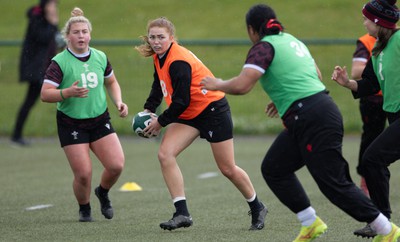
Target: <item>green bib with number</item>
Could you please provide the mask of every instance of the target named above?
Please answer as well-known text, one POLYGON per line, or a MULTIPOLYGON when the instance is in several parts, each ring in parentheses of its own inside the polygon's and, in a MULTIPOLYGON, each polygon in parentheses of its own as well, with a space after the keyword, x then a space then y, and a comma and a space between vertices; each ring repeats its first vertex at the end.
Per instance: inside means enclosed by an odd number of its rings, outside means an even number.
POLYGON ((276 35, 265 36, 261 41, 265 41, 271 44, 274 49, 274 57, 271 64, 260 79, 260 82, 264 90, 269 96, 277 108, 280 117, 282 117, 293 102, 322 91, 326 89, 324 85, 319 79, 314 60, 306 46, 299 40, 289 34, 281 32, 280 34, 276 35))
POLYGON ((85 87, 89 89, 88 97, 84 98, 72 97, 57 103, 57 109, 72 118, 79 119, 93 118, 98 116, 105 112, 107 108, 106 94, 104 88, 104 75, 107 64, 107 60, 106 55, 102 52, 93 48, 90 48, 90 58, 85 62, 81 61, 70 52, 66 50, 55 56, 53 59, 60 67, 63 74, 63 78, 58 88, 61 89, 70 87, 75 81, 79 81, 78 87, 85 87))

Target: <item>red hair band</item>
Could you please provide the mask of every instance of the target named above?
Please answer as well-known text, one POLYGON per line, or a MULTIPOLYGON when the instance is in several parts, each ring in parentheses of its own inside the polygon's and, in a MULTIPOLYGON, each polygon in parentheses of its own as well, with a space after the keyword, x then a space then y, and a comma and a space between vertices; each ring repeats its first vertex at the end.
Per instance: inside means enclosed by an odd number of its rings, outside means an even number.
POLYGON ((269 29, 273 27, 278 27, 281 32, 282 30, 282 26, 278 23, 276 23, 276 19, 271 19, 267 22, 266 27, 268 29, 269 29))

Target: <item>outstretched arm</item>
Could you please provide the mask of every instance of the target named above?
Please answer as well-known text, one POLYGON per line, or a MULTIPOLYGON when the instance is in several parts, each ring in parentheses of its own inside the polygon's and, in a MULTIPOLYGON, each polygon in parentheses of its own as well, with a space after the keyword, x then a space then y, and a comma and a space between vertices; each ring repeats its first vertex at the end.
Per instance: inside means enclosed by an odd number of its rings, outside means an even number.
POLYGON ((255 84, 262 75, 261 71, 251 68, 244 68, 239 75, 230 79, 225 81, 221 79, 212 77, 206 77, 201 81, 202 89, 213 90, 219 90, 224 92, 228 94, 237 95, 243 95, 249 92, 253 88, 255 84))

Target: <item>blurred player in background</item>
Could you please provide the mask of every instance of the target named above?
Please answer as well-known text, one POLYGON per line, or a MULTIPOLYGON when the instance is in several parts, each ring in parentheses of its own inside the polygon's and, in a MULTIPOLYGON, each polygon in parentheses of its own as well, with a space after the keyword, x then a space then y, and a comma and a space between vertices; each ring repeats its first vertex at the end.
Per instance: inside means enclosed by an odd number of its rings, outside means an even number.
POLYGON ((82 9, 76 8, 71 12, 72 17, 66 22, 63 32, 68 48, 53 58, 52 62, 46 72, 41 94, 41 98, 45 102, 53 103, 57 102, 57 123, 59 139, 66 155, 74 175, 73 186, 74 193, 79 205, 79 222, 92 222, 90 201, 92 174, 92 164, 90 156, 90 149, 102 163, 104 168, 99 186, 95 188, 95 193, 100 202, 102 214, 108 219, 112 218, 114 213, 109 199, 108 192, 118 179, 123 169, 125 159, 121 144, 111 124, 107 104, 105 89, 107 90, 111 100, 119 112, 120 117, 126 117, 128 113, 128 107, 122 100, 121 89, 107 57, 102 51, 89 47, 91 36, 92 26, 88 19, 84 17, 82 9))
POLYGON ((358 221, 364 221, 369 223, 381 234, 388 234, 392 231, 397 232, 398 228, 394 225, 393 230, 390 222, 352 181, 350 177, 348 164, 342 155, 343 124, 341 113, 326 90, 319 70, 307 47, 295 37, 285 32, 272 7, 262 4, 252 6, 246 15, 246 24, 249 37, 253 44, 249 52, 244 66, 239 75, 226 81, 212 77, 204 78, 201 83, 206 90, 220 90, 229 94, 242 95, 248 93, 258 81, 273 102, 267 106, 266 111, 269 116, 274 116, 278 113, 282 120, 285 128, 274 141, 264 158, 261 169, 264 178, 269 187, 283 204, 287 206, 296 215, 302 226, 299 234, 294 242, 312 241, 327 230, 327 225, 321 220, 312 206, 308 197, 296 175, 296 171, 305 166, 313 177, 322 193, 335 205, 358 221))
POLYGON ((21 146, 25 146, 29 145, 29 142, 23 138, 23 129, 29 114, 39 97, 43 81, 44 74, 51 60, 51 58, 55 56, 57 49, 56 37, 58 32, 58 27, 57 27, 59 20, 57 6, 57 0, 41 0, 38 5, 36 5, 28 9, 27 14, 29 21, 24 40, 20 58, 19 69, 20 82, 27 82, 29 83, 26 95, 17 115, 16 122, 11 137, 12 143, 21 146))
POLYGON ((153 121, 144 131, 146 136, 158 135, 162 127, 168 126, 162 138, 158 154, 162 173, 175 207, 176 211, 170 220, 160 224, 161 228, 169 230, 191 226, 193 222, 187 206, 185 193, 183 176, 177 163, 177 156, 183 151, 199 136, 209 141, 217 165, 220 170, 237 188, 248 202, 252 219, 250 230, 261 230, 264 226, 264 220, 268 210, 258 199, 252 184, 246 172, 235 164, 234 155, 233 131, 230 108, 224 93, 217 91, 202 91, 199 84, 202 77, 212 74, 208 68, 191 52, 178 44, 175 34, 175 28, 172 22, 165 18, 159 18, 149 22, 147 28, 147 36, 143 36, 144 44, 136 47, 141 55, 153 58, 155 71, 151 92, 144 106, 146 112, 154 113, 164 97, 168 108, 161 113, 158 118, 153 117, 153 121))

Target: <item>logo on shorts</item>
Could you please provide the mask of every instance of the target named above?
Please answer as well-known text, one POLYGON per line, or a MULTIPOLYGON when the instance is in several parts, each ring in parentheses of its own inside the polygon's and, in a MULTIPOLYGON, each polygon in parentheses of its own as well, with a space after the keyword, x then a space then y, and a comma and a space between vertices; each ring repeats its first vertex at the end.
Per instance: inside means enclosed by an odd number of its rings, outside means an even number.
POLYGON ((106 122, 105 127, 110 130, 110 125, 111 124, 107 123, 106 122))
POLYGON ((209 136, 212 137, 213 135, 213 131, 208 131, 209 136))
POLYGON ((74 140, 77 140, 78 138, 78 132, 76 131, 72 132, 71 135, 72 135, 74 140))

